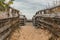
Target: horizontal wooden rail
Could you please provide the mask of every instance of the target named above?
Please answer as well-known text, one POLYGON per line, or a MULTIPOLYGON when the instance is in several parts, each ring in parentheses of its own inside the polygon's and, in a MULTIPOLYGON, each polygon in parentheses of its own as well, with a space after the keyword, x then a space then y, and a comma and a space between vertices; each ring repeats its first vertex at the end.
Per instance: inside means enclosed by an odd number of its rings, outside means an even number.
POLYGON ((60 24, 60 18, 52 18, 46 17, 42 17, 38 16, 40 17, 35 17, 35 19, 33 20, 36 20, 32 22, 36 23, 33 25, 38 25, 35 27, 38 27, 43 28, 48 30, 54 35, 60 37, 60 27, 59 22, 60 24), (38 19, 37 20, 37 18, 38 18, 38 19))
POLYGON ((6 37, 10 34, 13 29, 14 31, 14 27, 16 27, 19 23, 19 17, 14 17, 12 18, 0 19, 0 40, 5 40, 6 37))

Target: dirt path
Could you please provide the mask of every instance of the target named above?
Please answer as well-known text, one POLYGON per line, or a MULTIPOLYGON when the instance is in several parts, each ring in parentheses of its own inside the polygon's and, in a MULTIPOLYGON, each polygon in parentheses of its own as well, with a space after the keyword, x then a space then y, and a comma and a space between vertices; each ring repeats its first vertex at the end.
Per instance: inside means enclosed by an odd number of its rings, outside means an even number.
POLYGON ((50 38, 51 34, 46 30, 39 29, 35 29, 32 24, 33 23, 28 23, 24 26, 23 26, 20 28, 14 31, 11 36, 10 40, 48 40, 50 38))

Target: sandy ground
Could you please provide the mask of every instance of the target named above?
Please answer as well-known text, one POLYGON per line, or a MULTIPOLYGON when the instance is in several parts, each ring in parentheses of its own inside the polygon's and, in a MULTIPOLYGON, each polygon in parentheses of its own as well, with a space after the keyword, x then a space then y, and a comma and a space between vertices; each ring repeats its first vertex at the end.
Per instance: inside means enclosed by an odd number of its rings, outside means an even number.
POLYGON ((33 25, 31 24, 33 23, 28 23, 24 26, 20 26, 20 28, 14 31, 11 36, 10 39, 11 40, 50 40, 48 39, 52 36, 51 35, 47 30, 39 29, 35 29, 33 25))

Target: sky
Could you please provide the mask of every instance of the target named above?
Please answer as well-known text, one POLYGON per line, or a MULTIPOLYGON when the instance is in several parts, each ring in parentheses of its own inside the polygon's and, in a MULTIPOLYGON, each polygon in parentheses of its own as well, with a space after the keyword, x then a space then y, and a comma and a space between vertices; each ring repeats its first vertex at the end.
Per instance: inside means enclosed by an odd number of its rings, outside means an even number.
MULTIPOLYGON (((15 0, 13 5, 10 5, 14 8, 20 10, 20 14, 26 15, 27 19, 31 19, 36 12, 40 10, 45 9, 51 7, 53 7, 55 5, 53 4, 57 2, 55 2, 56 0, 15 0)), ((56 1, 60 2, 59 1, 59 0, 56 1)))

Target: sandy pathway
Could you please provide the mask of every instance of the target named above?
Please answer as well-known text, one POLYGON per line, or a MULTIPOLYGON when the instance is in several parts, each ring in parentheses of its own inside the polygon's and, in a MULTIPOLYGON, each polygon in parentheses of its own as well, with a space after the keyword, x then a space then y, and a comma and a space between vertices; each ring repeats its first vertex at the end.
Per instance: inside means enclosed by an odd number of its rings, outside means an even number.
POLYGON ((34 28, 32 24, 33 23, 27 23, 27 25, 23 26, 20 28, 14 31, 11 36, 10 40, 48 40, 51 35, 47 30, 37 29, 34 28))

